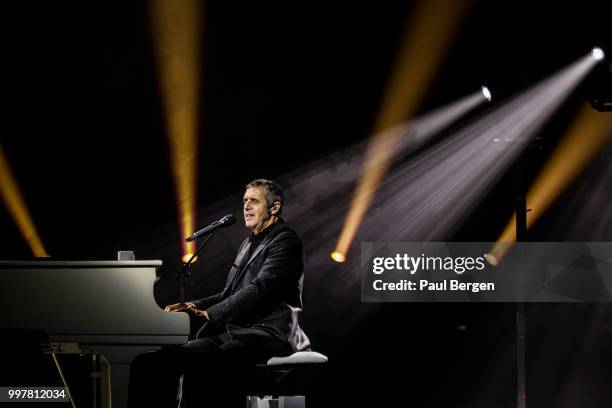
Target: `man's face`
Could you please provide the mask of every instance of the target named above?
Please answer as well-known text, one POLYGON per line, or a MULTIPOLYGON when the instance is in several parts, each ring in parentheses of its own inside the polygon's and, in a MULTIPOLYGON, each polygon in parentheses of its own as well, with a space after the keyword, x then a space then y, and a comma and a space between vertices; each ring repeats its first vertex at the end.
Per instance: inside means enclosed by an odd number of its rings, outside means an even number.
POLYGON ((264 193, 265 191, 265 187, 251 187, 246 190, 243 200, 243 210, 246 227, 256 234, 268 226, 271 221, 271 217, 269 205, 266 201, 264 193))

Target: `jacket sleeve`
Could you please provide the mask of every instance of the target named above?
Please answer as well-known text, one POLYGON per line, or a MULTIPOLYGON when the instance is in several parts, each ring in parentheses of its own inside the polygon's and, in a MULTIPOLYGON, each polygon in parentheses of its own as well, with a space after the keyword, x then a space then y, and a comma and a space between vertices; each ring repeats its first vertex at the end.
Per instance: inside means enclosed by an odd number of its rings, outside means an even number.
POLYGON ((216 325, 222 325, 234 319, 251 310, 266 299, 266 297, 280 289, 285 282, 290 282, 302 273, 304 261, 301 242, 294 233, 287 231, 281 233, 271 242, 264 261, 256 276, 249 284, 227 298, 207 309, 210 321, 216 325))
POLYGON ((223 291, 220 292, 210 296, 195 300, 191 302, 194 303, 198 309, 206 309, 213 305, 217 304, 218 303, 222 300, 222 297, 223 291))

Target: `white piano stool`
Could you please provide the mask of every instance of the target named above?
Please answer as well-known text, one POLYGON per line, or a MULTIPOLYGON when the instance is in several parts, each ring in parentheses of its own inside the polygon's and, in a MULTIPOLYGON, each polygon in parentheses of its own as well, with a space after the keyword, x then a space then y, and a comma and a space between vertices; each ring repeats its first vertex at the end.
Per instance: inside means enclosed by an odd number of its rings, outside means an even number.
POLYGON ((313 351, 302 351, 283 357, 272 357, 266 363, 257 366, 253 387, 247 399, 247 408, 305 408, 306 396, 313 386, 308 383, 319 376, 312 376, 313 371, 318 372, 326 366, 328 358, 321 353, 313 351))

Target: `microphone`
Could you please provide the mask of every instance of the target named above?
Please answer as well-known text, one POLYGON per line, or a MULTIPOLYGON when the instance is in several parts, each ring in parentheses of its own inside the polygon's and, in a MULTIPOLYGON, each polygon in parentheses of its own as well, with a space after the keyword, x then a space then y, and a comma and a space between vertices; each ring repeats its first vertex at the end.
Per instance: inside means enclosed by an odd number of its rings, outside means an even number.
POLYGON ((210 234, 218 229, 232 225, 236 222, 236 217, 232 214, 228 214, 219 220, 212 223, 206 227, 196 232, 189 237, 185 239, 186 243, 197 239, 203 236, 210 234))

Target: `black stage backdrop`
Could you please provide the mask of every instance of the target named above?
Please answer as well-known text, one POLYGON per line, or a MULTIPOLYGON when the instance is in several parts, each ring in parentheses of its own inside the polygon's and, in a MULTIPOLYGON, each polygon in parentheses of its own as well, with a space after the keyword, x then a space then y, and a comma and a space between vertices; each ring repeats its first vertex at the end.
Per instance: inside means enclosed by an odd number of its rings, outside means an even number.
MULTIPOLYGON (((162 259, 171 274, 180 256, 176 209, 147 17, 147 3, 122 1, 56 2, 2 3, 3 107, 1 141, 42 239, 54 260, 114 259, 117 250, 134 249, 138 259, 162 259)), ((212 1, 205 3, 201 92, 198 198, 200 227, 213 220, 211 207, 222 213, 239 211, 242 186, 252 179, 280 177, 366 139, 373 125, 406 18, 414 2, 256 2, 212 1)), ((337 286, 344 280, 324 277, 306 268, 304 325, 316 348, 330 356, 330 374, 320 406, 351 403, 358 405, 482 407, 515 405, 514 304, 360 304, 357 284, 349 291, 337 286), (363 318, 343 320, 347 313, 363 318)), ((425 112, 467 94, 487 82, 501 99, 565 66, 598 45, 610 52, 611 27, 603 2, 476 1, 419 111, 425 112)), ((612 375, 609 365, 612 323, 608 305, 549 305, 528 305, 528 387, 530 407, 609 406, 612 375)), ((504 176, 450 240, 494 241, 512 212, 514 192, 513 170, 504 176)), ((529 152, 525 170, 527 185, 537 173, 585 96, 578 90, 541 132, 541 149, 529 152)), ((567 192, 532 233, 531 240, 561 240, 586 239, 558 229, 573 191, 567 192)), ((4 207, 0 207, 1 259, 26 259, 32 255, 4 207)), ((196 294, 212 293, 222 285, 229 261, 222 258, 217 269, 203 268, 196 294)), ((228 257, 247 231, 217 236, 217 252, 228 257)), ((325 230, 301 232, 307 249, 338 232, 325 230)), ((356 275, 357 271, 332 269, 331 273, 356 275)))

